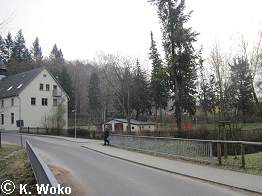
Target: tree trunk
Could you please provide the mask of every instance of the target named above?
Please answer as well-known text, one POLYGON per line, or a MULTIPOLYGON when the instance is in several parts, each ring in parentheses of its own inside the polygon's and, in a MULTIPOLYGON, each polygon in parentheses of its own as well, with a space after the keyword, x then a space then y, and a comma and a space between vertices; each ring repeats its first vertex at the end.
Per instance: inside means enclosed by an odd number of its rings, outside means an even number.
POLYGON ((253 84, 252 85, 252 92, 256 105, 258 109, 260 117, 262 114, 262 110, 260 106, 260 104, 255 91, 253 84))
POLYGON ((162 123, 162 108, 160 106, 159 110, 160 114, 160 123, 162 123))
POLYGON ((177 114, 176 118, 177 124, 177 128, 179 132, 182 131, 182 120, 181 116, 180 111, 176 112, 177 113, 176 116, 177 114))
POLYGON ((205 117, 206 123, 209 123, 208 114, 207 110, 205 109, 204 113, 205 117))
POLYGON ((127 132, 130 133, 131 133, 130 118, 130 95, 129 88, 128 86, 128 90, 127 103, 127 119, 128 123, 127 132))

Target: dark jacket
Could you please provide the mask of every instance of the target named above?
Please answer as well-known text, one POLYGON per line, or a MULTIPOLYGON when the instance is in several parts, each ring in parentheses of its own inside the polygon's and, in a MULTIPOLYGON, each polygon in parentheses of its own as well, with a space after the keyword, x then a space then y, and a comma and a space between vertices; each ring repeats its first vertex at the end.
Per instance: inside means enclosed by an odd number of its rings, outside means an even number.
POLYGON ((104 138, 108 138, 109 136, 109 130, 107 129, 105 129, 104 134, 104 138))

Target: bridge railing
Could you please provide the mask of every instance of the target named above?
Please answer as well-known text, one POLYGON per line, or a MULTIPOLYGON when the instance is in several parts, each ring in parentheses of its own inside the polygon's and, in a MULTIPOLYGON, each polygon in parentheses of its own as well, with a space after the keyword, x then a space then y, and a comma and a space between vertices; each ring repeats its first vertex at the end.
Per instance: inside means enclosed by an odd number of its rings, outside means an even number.
POLYGON ((260 162, 254 163, 253 159, 254 160, 262 160, 262 142, 231 141, 217 140, 207 140, 189 139, 177 138, 157 137, 139 136, 127 135, 113 134, 110 136, 111 144, 118 147, 119 147, 141 151, 156 154, 179 157, 185 159, 190 159, 199 161, 204 162, 215 163, 220 165, 239 166, 243 168, 250 167, 260 170, 262 170, 262 163, 260 162))
MULTIPOLYGON (((39 186, 42 185, 49 185, 49 187, 55 187, 57 190, 58 184, 58 183, 56 179, 51 171, 46 164, 39 155, 38 153, 29 142, 30 141, 26 141, 26 151, 30 161, 32 168, 38 184, 39 186)), ((44 194, 47 195, 53 195, 55 194, 47 193, 49 194, 44 194)))

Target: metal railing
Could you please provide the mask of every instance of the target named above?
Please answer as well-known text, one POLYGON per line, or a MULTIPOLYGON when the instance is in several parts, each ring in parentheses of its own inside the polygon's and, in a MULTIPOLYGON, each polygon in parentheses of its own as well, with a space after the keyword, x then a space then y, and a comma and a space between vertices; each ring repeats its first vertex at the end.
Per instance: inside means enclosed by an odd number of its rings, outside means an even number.
POLYGON ((112 134, 110 137, 110 141, 112 145, 119 147, 153 153, 190 159, 201 161, 205 161, 214 163, 233 166, 237 165, 243 168, 250 167, 254 167, 259 170, 262 170, 262 163, 255 163, 258 165, 254 165, 253 161, 250 157, 246 158, 245 156, 248 154, 259 156, 262 156, 262 142, 231 141, 217 140, 204 140, 190 139, 176 138, 158 137, 138 136, 128 135, 112 134))
POLYGON ((136 150, 140 150, 153 153, 157 153, 165 155, 171 155, 179 157, 187 158, 192 159, 209 160, 213 155, 212 142, 207 142, 200 140, 189 139, 171 138, 158 137, 138 136, 124 135, 112 134, 110 139, 111 143, 116 146, 134 149, 136 150))
MULTIPOLYGON (((27 140, 26 142, 26 151, 30 161, 32 168, 38 184, 39 185, 43 184, 44 186, 49 185, 49 187, 55 187, 57 190, 58 186, 58 183, 56 179, 51 171, 46 164, 42 159, 37 152, 27 140)), ((50 193, 46 194, 42 193, 42 195, 55 195, 50 193)))

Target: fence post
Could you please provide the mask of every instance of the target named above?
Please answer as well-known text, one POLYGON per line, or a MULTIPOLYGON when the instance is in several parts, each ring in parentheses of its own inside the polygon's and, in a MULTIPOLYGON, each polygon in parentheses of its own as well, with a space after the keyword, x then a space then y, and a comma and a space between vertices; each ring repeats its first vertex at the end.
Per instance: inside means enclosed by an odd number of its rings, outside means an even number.
POLYGON ((212 143, 210 141, 209 143, 209 156, 212 157, 213 155, 212 143))
MULTIPOLYGON (((226 143, 224 143, 224 158, 227 159, 228 157, 228 144, 226 143)), ((224 139, 226 142, 227 138, 227 131, 225 126, 224 128, 224 139)))
POLYGON ((21 148, 23 148, 22 138, 22 134, 20 132, 20 140, 21 148))
POLYGON ((221 155, 221 144, 219 141, 217 144, 217 152, 218 162, 220 166, 222 164, 221 155))
POLYGON ((245 147, 243 143, 241 143, 241 167, 244 168, 245 168, 245 147))
POLYGON ((0 130, 0 149, 2 147, 1 140, 2 136, 1 138, 1 134, 2 132, 0 130))

